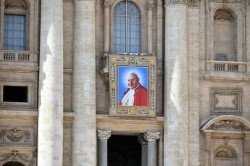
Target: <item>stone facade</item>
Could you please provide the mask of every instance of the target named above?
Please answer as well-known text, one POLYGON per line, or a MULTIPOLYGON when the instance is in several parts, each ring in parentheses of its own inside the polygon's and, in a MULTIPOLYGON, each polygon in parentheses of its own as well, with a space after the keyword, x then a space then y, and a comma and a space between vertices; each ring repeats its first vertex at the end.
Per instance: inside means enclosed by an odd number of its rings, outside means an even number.
POLYGON ((0 13, 0 166, 10 162, 21 163, 26 166, 108 166, 107 159, 108 141, 113 135, 126 136, 137 136, 141 145, 141 166, 219 166, 223 165, 232 166, 250 166, 250 75, 248 71, 250 67, 250 3, 246 0, 135 0, 129 1, 136 5, 140 13, 140 53, 155 55, 157 60, 157 107, 156 117, 152 118, 128 117, 109 117, 110 100, 109 81, 109 55, 114 53, 114 9, 121 0, 1 0, 0 13), (6 34, 5 15, 14 16, 18 15, 25 16, 25 50, 15 50, 5 49, 6 34))

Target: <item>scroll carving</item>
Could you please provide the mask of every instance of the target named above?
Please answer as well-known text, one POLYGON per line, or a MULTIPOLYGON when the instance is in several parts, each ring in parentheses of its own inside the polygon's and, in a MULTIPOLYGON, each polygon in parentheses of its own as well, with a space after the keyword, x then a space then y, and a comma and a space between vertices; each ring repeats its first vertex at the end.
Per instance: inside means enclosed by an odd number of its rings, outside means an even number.
POLYGON ((33 143, 33 138, 34 130, 31 128, 27 129, 9 128, 0 128, 0 144, 8 144, 25 145, 32 145, 33 143))
POLYGON ((111 135, 111 131, 108 131, 98 130, 98 139, 109 139, 109 138, 111 135))
POLYGON ((217 130, 244 130, 245 128, 245 126, 241 123, 236 121, 226 120, 222 120, 218 122, 213 124, 210 128, 210 129, 217 130))
POLYGON ((145 133, 144 134, 144 139, 148 141, 155 141, 160 138, 160 132, 147 132, 145 133))

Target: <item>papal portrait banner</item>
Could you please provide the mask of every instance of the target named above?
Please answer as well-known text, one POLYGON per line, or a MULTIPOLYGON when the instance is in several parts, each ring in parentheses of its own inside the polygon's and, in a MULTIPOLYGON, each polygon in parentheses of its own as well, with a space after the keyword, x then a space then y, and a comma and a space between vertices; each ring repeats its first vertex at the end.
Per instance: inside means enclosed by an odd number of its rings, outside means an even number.
POLYGON ((109 116, 119 116, 142 117, 155 117, 156 113, 156 61, 156 57, 151 55, 131 55, 109 54, 109 75, 110 97, 110 103, 109 116))

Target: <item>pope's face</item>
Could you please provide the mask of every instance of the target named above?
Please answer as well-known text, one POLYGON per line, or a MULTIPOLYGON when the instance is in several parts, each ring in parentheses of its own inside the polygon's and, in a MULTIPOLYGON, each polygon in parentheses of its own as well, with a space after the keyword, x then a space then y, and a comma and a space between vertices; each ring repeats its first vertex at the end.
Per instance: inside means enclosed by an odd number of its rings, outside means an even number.
POLYGON ((133 89, 137 87, 139 83, 139 79, 136 75, 130 74, 128 78, 128 87, 131 89, 133 89))

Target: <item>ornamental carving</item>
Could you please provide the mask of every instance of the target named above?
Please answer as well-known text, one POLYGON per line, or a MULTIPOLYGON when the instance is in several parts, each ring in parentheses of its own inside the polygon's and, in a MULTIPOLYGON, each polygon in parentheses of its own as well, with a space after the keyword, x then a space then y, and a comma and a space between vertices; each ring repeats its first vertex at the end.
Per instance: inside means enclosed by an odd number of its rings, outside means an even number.
POLYGON ((111 135, 111 131, 108 131, 98 130, 98 139, 109 139, 109 138, 111 135))
POLYGON ((0 144, 7 144, 24 145, 32 145, 33 143, 33 138, 34 130, 31 128, 17 129, 19 128, 0 128, 0 144))
POLYGON ((188 2, 185 0, 166 0, 166 4, 185 4, 188 2))
POLYGON ((148 0, 147 8, 148 10, 152 10, 153 9, 155 5, 154 6, 154 1, 152 0, 148 0))
POLYGON ((237 152, 234 147, 230 146, 228 143, 228 142, 230 138, 228 137, 224 137, 224 140, 225 144, 221 146, 218 147, 215 151, 215 157, 218 159, 225 160, 232 159, 236 159, 237 157, 237 152))
POLYGON ((191 7, 199 7, 199 0, 188 0, 188 6, 191 7))
POLYGON ((160 138, 160 132, 147 132, 145 133, 144 134, 144 139, 148 141, 155 141, 160 138))
POLYGON ((28 5, 26 1, 24 0, 5 0, 5 8, 20 8, 26 10, 28 9, 28 5))
POLYGON ((213 124, 210 128, 210 129, 217 130, 244 130, 245 128, 245 126, 241 123, 236 121, 228 120, 222 120, 218 122, 213 124))
POLYGON ((4 153, 0 154, 0 161, 2 162, 11 161, 16 162, 14 161, 19 161, 26 164, 26 165, 30 165, 28 166, 32 165, 32 156, 29 155, 25 153, 22 153, 16 150, 14 150, 9 153, 4 153))
POLYGON ((234 19, 232 14, 230 14, 232 13, 226 10, 220 9, 219 9, 215 12, 214 19, 215 20, 220 20, 233 21, 234 19))

